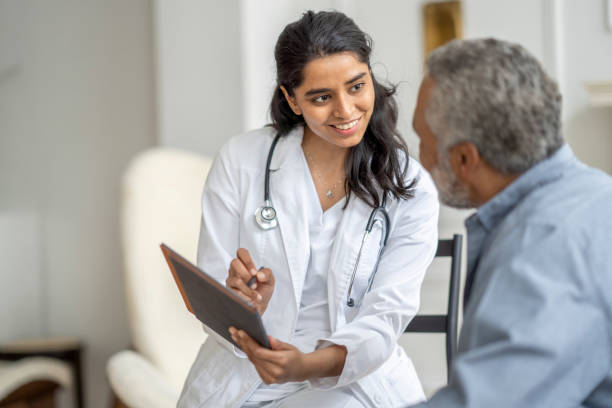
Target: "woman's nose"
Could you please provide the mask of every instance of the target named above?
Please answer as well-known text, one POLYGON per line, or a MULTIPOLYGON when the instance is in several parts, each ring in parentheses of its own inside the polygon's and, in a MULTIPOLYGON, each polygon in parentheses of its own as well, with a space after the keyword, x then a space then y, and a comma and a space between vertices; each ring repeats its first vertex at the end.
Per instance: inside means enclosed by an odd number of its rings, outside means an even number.
POLYGON ((346 95, 341 95, 336 98, 336 103, 334 107, 334 116, 340 119, 351 119, 351 116, 353 108, 350 97, 346 95))

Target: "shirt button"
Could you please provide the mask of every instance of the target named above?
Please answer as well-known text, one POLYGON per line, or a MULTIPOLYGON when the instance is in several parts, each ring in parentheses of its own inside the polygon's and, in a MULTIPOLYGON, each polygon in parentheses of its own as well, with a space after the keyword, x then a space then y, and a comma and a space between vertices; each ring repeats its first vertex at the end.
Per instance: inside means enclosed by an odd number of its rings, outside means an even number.
POLYGON ((380 394, 376 394, 374 397, 374 400, 377 405, 380 405, 382 402, 382 396, 380 394))

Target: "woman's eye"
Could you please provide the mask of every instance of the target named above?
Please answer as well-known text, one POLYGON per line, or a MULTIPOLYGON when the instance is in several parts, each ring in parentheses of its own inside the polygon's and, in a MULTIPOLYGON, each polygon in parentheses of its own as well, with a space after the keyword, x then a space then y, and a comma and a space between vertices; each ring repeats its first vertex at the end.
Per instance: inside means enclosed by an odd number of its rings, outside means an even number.
POLYGON ((314 99, 313 98, 313 102, 320 103, 327 101, 329 99, 329 95, 322 95, 318 97, 314 99))
POLYGON ((363 87, 364 83, 358 83, 356 84, 351 87, 351 91, 355 92, 356 91, 360 90, 363 87))

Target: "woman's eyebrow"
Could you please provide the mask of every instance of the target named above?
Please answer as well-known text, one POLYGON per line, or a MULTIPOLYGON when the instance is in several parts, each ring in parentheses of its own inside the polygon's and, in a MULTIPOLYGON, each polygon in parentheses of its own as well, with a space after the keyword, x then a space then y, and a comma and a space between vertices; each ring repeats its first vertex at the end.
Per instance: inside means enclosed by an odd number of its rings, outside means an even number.
POLYGON ((347 85, 356 81, 360 79, 366 75, 366 72, 363 72, 358 74, 351 79, 345 82, 346 86, 347 85))
MULTIPOLYGON (((306 92, 305 95, 306 97, 317 94, 331 91, 331 89, 329 88, 318 88, 316 89, 312 89, 306 92)), ((368 73, 364 72, 363 72, 356 75, 352 78, 344 83, 346 85, 350 84, 360 79, 366 75, 368 73)))

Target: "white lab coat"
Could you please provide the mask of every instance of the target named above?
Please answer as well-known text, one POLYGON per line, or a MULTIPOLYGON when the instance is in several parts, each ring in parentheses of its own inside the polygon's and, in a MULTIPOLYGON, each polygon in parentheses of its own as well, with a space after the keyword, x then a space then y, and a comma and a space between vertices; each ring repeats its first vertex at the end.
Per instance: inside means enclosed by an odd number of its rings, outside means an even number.
MULTIPOLYGON (((415 160, 410 159, 407 180, 418 179, 414 198, 403 200, 389 199, 386 207, 390 217, 390 234, 371 289, 365 296, 359 309, 346 307, 347 290, 364 229, 372 208, 353 195, 340 223, 330 258, 328 285, 329 307, 332 335, 319 341, 317 348, 333 343, 346 346, 348 352, 341 376, 310 380, 310 386, 316 388, 349 387, 356 397, 367 406, 397 406, 424 400, 424 393, 411 361, 397 344, 397 340, 418 309, 420 288, 424 274, 434 255, 437 243, 437 221, 439 208, 436 190, 429 176, 415 160)), ((239 247, 248 249, 256 266, 270 267, 275 277, 274 293, 262 318, 267 333, 289 344, 295 328, 310 253, 307 213, 302 207, 312 193, 312 187, 299 182, 305 173, 301 145, 304 128, 298 127, 278 141, 271 163, 270 198, 277 211, 279 228, 264 231, 255 223, 254 212, 263 203, 266 160, 275 132, 267 127, 235 137, 223 146, 212 167, 204 188, 202 203, 203 213, 197 265, 221 282, 225 282, 230 262, 239 247)), ((227 341, 209 330, 210 336, 201 348, 186 380, 178 407, 239 407, 262 382, 250 361, 227 341)), ((364 248, 353 292, 360 299, 376 258, 380 233, 379 228, 364 248)))

